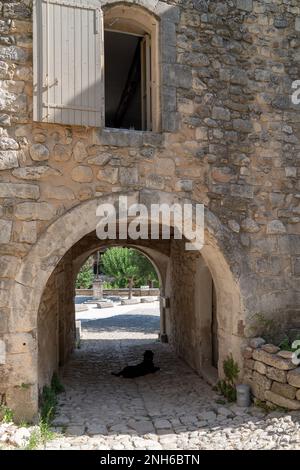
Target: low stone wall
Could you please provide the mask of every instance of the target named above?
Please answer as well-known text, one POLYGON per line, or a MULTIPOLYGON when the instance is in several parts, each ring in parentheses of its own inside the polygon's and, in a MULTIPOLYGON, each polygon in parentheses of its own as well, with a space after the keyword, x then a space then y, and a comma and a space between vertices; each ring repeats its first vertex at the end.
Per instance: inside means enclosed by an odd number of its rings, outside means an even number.
MULTIPOLYGON (((143 297, 148 296, 159 296, 160 294, 160 289, 158 288, 142 289, 138 288, 134 288, 132 291, 132 295, 135 296, 143 297)), ((105 296, 109 295, 110 296, 114 296, 127 297, 128 295, 129 290, 126 288, 122 289, 104 289, 103 291, 103 295, 105 296)), ((91 296, 93 296, 93 289, 76 289, 76 295, 91 296)))
POLYGON ((250 342, 250 346, 245 348, 244 353, 244 382, 249 384, 251 388, 253 396, 258 399, 265 402, 270 406, 279 406, 291 410, 300 410, 300 368, 291 361, 293 352, 281 350, 272 344, 265 344, 264 340, 260 338, 256 338, 250 342))

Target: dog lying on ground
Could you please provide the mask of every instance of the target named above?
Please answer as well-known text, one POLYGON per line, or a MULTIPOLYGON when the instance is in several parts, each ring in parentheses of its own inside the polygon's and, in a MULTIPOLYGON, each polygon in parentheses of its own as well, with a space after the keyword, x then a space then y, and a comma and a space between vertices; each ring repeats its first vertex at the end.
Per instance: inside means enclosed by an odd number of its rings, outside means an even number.
POLYGON ((136 365, 132 366, 128 366, 124 368, 118 373, 113 373, 111 374, 117 377, 123 376, 121 377, 125 378, 133 378, 146 375, 152 373, 154 373, 160 369, 159 367, 155 367, 153 361, 154 353, 150 350, 146 350, 143 356, 144 358, 142 362, 136 365))

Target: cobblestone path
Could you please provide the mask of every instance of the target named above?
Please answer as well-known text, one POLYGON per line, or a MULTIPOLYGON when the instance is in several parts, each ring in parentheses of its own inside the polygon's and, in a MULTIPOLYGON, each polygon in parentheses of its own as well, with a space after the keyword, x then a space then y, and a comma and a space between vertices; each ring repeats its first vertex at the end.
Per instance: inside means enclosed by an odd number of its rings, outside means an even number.
POLYGON ((81 348, 75 352, 72 359, 65 368, 62 378, 66 391, 60 395, 58 413, 54 422, 55 430, 64 433, 47 444, 46 448, 103 449, 278 449, 300 448, 300 414, 296 412, 289 413, 273 412, 268 414, 259 408, 253 407, 246 410, 222 402, 217 394, 196 374, 186 364, 176 357, 169 346, 161 344, 157 341, 158 317, 137 315, 122 319, 121 316, 83 323, 83 337, 81 348), (133 380, 118 378, 111 375, 111 371, 117 371, 125 365, 139 361, 144 350, 150 348, 155 352, 155 361, 162 369, 158 373, 133 380))

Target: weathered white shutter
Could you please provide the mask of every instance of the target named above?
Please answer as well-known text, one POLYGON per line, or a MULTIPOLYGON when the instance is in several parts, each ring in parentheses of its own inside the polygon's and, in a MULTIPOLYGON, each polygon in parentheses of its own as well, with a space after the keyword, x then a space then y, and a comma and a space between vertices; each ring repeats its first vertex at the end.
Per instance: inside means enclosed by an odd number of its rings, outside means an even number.
POLYGON ((74 125, 95 126, 103 126, 104 119, 104 44, 102 11, 98 5, 89 0, 34 0, 33 8, 34 82, 33 119, 37 121, 74 125))

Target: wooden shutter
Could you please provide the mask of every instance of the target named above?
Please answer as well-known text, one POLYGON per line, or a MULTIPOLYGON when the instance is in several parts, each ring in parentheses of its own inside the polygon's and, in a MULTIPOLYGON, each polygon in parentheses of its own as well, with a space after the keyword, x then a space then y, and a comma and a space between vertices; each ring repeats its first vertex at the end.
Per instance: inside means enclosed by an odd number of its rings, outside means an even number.
POLYGON ((38 121, 74 125, 95 126, 102 126, 104 122, 104 44, 102 11, 99 6, 89 0, 34 0, 33 9, 34 83, 33 120, 38 121))
POLYGON ((142 95, 141 99, 142 103, 142 129, 148 131, 152 130, 152 99, 151 76, 151 40, 149 35, 145 35, 141 43, 141 85, 142 95))

